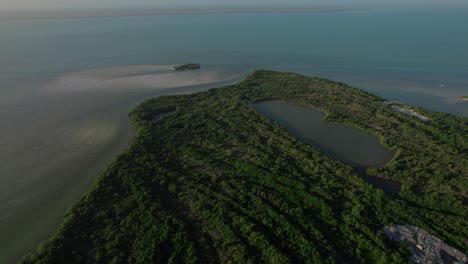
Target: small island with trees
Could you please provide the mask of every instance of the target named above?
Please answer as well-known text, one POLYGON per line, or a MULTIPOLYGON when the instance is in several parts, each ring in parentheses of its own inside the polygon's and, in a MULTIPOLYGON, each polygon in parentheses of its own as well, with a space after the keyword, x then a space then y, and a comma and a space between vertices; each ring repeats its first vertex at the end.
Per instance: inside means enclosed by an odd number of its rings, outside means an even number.
POLYGON ((465 102, 468 102, 468 96, 461 96, 460 99, 461 100, 465 102))
POLYGON ((196 63, 187 63, 189 64, 178 65, 173 67, 173 70, 178 71, 191 70, 200 69, 200 64, 196 63))

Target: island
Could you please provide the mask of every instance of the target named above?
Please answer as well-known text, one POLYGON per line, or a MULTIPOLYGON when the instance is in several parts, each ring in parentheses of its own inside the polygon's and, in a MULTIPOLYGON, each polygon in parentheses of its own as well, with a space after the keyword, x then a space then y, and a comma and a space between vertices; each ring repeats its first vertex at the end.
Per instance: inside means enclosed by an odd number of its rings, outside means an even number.
POLYGON ((173 70, 178 71, 191 70, 200 69, 200 64, 196 63, 190 63, 186 64, 175 66, 174 65, 173 70))
POLYGON ((461 95, 460 100, 467 102, 468 100, 468 96, 462 96, 461 95))
POLYGON ((98 178, 90 190, 67 211, 62 225, 54 236, 40 245, 35 252, 23 258, 22 263, 344 263, 410 263, 413 255, 435 246, 430 243, 444 241, 437 254, 426 254, 433 262, 449 257, 463 263, 468 246, 468 191, 468 118, 429 111, 414 107, 415 111, 423 113, 432 121, 422 122, 413 116, 402 114, 384 104, 385 99, 339 82, 287 72, 257 70, 237 84, 186 95, 161 96, 143 101, 128 115, 137 132, 130 147, 116 158, 98 178), (280 125, 255 109, 249 102, 258 103, 264 101, 280 101, 317 109, 326 114, 324 121, 351 126, 378 137, 382 145, 397 154, 384 166, 367 168, 366 174, 401 182, 401 190, 395 195, 390 195, 366 182, 352 166, 324 155, 322 151, 295 138, 280 125), (404 242, 406 237, 411 237, 411 244, 404 242))

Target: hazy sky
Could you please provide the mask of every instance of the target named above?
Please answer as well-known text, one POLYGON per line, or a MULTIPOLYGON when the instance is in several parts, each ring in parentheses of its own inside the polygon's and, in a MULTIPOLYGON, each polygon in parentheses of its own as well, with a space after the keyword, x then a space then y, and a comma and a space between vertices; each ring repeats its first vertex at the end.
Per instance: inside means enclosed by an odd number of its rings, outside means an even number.
POLYGON ((53 8, 107 8, 130 7, 171 7, 184 6, 188 7, 199 6, 251 6, 294 5, 344 5, 349 6, 366 4, 377 5, 426 5, 430 4, 451 5, 457 5, 461 4, 468 5, 468 0, 327 0, 317 0, 313 1, 307 0, 0 0, 0 9, 6 9, 53 8))

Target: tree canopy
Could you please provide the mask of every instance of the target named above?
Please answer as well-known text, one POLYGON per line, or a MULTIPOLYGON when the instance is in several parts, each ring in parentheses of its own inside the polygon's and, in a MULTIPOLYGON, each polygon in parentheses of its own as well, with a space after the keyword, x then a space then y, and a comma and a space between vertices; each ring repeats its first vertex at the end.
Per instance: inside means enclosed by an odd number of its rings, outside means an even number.
POLYGON ((408 251, 404 244, 392 243, 381 231, 384 226, 392 224, 411 224, 424 229, 463 250, 468 250, 467 198, 468 182, 468 119, 408 106, 431 119, 427 123, 398 112, 382 104, 384 99, 343 83, 291 73, 257 70, 238 84, 189 95, 166 96, 145 100, 128 115, 137 131, 130 148, 118 156, 99 177, 91 189, 67 211, 63 225, 52 238, 40 245, 37 251, 23 259, 22 263, 227 263, 331 263, 347 261, 353 263, 407 263, 408 251), (282 127, 256 111, 246 101, 278 100, 317 108, 327 113, 326 121, 350 125, 378 136, 384 145, 398 154, 387 166, 367 169, 369 174, 402 182, 402 191, 394 198, 367 183, 357 175, 352 167, 322 155, 319 151, 289 135, 282 127), (173 114, 156 119, 158 115, 169 112, 173 114))

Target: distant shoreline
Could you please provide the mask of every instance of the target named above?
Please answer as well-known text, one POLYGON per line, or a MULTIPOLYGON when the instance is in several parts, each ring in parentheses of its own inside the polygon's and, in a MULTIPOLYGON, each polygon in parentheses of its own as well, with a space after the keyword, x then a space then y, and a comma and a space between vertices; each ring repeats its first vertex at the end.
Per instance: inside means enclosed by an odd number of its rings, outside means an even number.
POLYGON ((334 12, 357 11, 368 10, 363 8, 344 8, 294 7, 288 8, 234 8, 230 9, 226 8, 208 8, 186 9, 167 9, 139 10, 117 11, 107 10, 109 11, 87 11, 79 10, 73 11, 69 10, 41 11, 15 11, 0 10, 0 20, 38 20, 61 19, 95 18, 123 17, 142 16, 173 15, 191 15, 214 14, 268 13, 319 13, 334 12))

